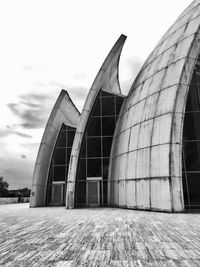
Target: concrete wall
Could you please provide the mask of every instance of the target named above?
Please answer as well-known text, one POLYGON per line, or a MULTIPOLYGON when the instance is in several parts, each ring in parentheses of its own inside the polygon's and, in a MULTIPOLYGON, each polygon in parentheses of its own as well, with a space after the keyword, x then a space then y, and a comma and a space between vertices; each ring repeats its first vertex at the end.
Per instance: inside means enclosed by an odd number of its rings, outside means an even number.
POLYGON ((62 125, 63 123, 68 126, 77 127, 79 119, 80 113, 76 108, 68 94, 65 90, 62 90, 54 106, 47 123, 42 139, 39 149, 35 165, 31 192, 31 196, 30 207, 43 206, 45 205, 46 190, 49 170, 49 168, 56 141, 62 125))
POLYGON ((182 134, 184 114, 187 97, 190 81, 196 58, 199 56, 200 40, 199 30, 200 24, 200 0, 193 2, 181 15, 162 38, 143 66, 140 72, 135 80, 127 97, 123 105, 114 138, 112 149, 112 164, 110 165, 109 176, 110 191, 108 193, 110 205, 130 208, 165 211, 180 211, 184 210, 184 206, 182 188, 182 134))
POLYGON ((97 75, 95 79, 89 92, 81 114, 80 121, 79 125, 78 125, 73 145, 72 149, 70 162, 68 176, 68 183, 66 200, 66 204, 67 208, 73 208, 74 206, 75 182, 76 178, 76 174, 78 163, 78 159, 80 151, 81 145, 85 130, 86 125, 96 98, 98 94, 100 89, 103 89, 111 93, 121 93, 118 77, 118 66, 122 48, 127 37, 122 34, 115 44, 106 58, 97 75))

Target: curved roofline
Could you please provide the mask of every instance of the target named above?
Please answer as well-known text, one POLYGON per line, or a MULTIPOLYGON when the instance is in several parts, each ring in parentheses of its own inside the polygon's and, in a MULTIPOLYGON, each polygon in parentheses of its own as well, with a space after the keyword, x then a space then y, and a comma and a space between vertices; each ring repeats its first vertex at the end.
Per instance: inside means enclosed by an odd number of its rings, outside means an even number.
POLYGON ((35 165, 32 183, 32 192, 30 204, 30 207, 40 206, 44 206, 45 204, 46 190, 48 179, 49 168, 54 149, 62 124, 68 125, 73 127, 77 127, 78 121, 79 123, 80 113, 74 104, 66 90, 61 90, 61 91, 55 103, 51 112, 44 131, 38 152, 35 165))
POLYGON ((137 209, 145 209, 162 210, 175 212, 184 210, 184 205, 182 179, 182 140, 185 108, 187 100, 187 96, 194 67, 200 52, 200 0, 193 2, 179 17, 176 21, 163 36, 149 56, 143 65, 133 83, 120 112, 118 121, 115 132, 115 138, 112 144, 113 148, 111 153, 112 161, 109 168, 109 180, 117 183, 111 183, 111 190, 120 190, 121 201, 116 195, 111 200, 111 204, 124 207, 133 207, 137 209), (138 188, 133 199, 126 199, 127 189, 129 185, 138 188), (127 186, 120 189, 118 182, 123 179, 127 182, 127 186), (146 186, 146 198, 136 193, 143 190, 146 186), (163 193, 154 198, 154 193, 158 190, 163 193))
POLYGON ((66 200, 66 204, 67 208, 74 208, 75 183, 78 163, 78 159, 85 130, 90 114, 96 98, 100 90, 106 90, 110 93, 114 93, 121 94, 120 86, 119 83, 118 70, 120 57, 123 46, 127 37, 122 34, 118 39, 108 54, 96 76, 89 92, 82 111, 79 124, 76 133, 72 149, 70 163, 69 165, 68 182, 66 200))
POLYGON ((80 116, 81 114, 81 113, 78 109, 74 103, 67 90, 63 89, 62 88, 60 95, 62 92, 62 91, 67 95, 70 101, 76 110, 79 114, 80 116))
POLYGON ((102 71, 105 72, 110 68, 110 69, 114 67, 117 69, 117 80, 119 93, 121 93, 121 90, 119 80, 119 73, 118 75, 119 67, 119 62, 121 54, 122 49, 127 37, 123 34, 122 33, 110 51, 103 63, 99 71, 96 76, 94 81, 91 87, 91 90, 95 85, 96 81, 98 81, 99 77, 104 75, 104 73, 102 73, 102 71), (117 59, 117 63, 116 66, 113 66, 112 61, 115 57, 116 55, 117 59))

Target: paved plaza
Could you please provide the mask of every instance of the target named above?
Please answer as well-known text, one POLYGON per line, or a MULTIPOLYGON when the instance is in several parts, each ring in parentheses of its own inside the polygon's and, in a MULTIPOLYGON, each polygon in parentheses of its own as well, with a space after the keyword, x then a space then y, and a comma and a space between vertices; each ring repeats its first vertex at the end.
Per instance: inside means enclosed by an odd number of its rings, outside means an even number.
POLYGON ((63 266, 95 266, 167 266, 171 267, 176 266, 200 266, 200 214, 172 214, 108 208, 92 209, 81 209, 67 210, 63 207, 55 208, 29 208, 28 204, 0 205, 0 266, 54 266, 58 267, 63 266))

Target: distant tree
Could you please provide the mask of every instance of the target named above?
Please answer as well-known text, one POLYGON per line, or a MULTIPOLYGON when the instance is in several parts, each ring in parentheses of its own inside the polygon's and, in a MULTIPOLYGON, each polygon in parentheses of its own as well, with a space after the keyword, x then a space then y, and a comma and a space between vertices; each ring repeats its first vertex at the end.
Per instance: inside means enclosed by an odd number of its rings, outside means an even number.
POLYGON ((0 196, 6 196, 8 192, 8 190, 9 184, 5 181, 2 180, 4 179, 0 180, 0 196))
POLYGON ((30 193, 31 189, 27 188, 21 188, 23 189, 18 189, 18 190, 21 194, 21 196, 26 197, 30 197, 30 193))

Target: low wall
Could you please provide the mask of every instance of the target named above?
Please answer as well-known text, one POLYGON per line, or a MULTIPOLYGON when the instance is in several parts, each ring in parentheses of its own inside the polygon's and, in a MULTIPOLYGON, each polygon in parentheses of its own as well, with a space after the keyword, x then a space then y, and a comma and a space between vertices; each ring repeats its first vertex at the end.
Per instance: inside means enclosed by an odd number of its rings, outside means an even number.
POLYGON ((26 203, 30 202, 30 197, 0 197, 0 204, 5 204, 20 203, 26 203))

